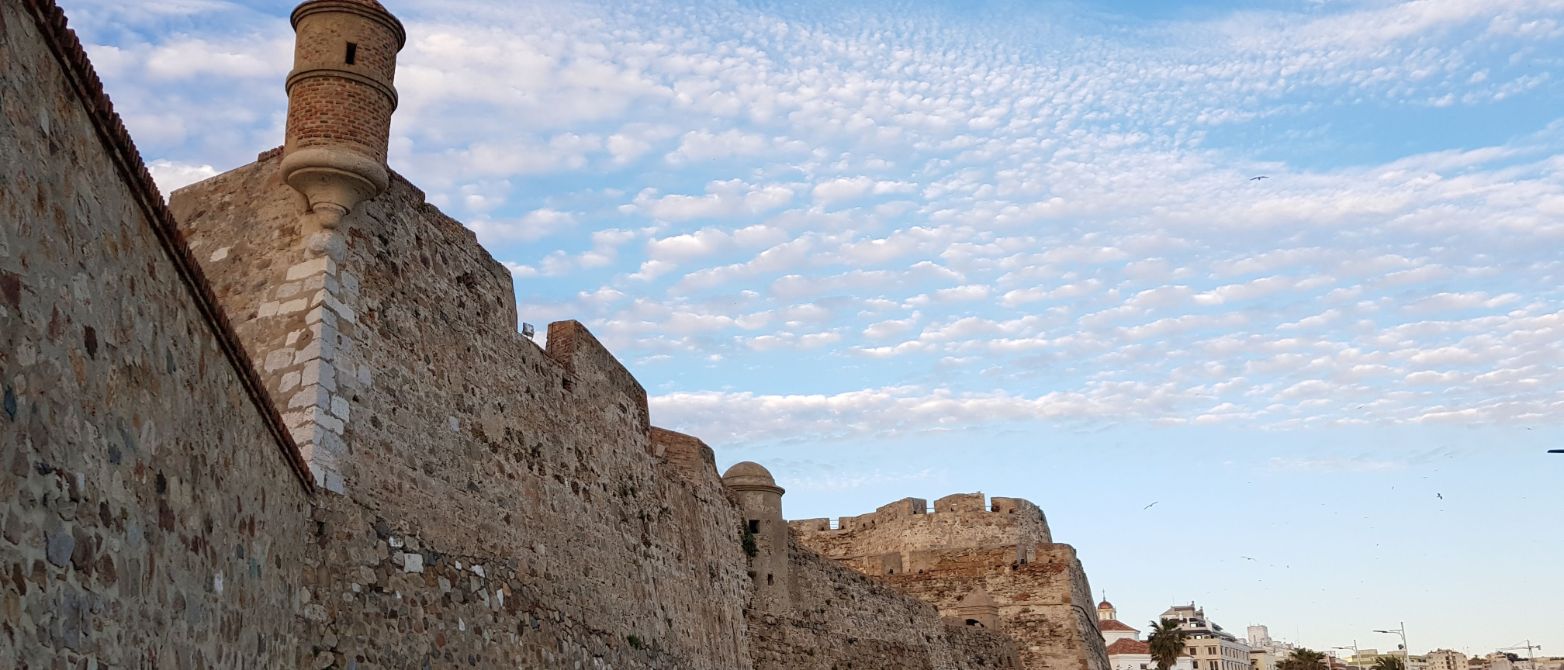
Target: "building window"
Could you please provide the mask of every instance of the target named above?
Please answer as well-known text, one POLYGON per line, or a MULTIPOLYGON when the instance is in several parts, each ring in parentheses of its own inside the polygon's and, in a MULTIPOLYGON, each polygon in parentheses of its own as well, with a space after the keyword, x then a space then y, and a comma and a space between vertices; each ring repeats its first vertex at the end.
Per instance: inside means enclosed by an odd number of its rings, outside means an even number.
POLYGON ((760 529, 759 528, 759 521, 753 519, 748 521, 748 529, 751 534, 758 534, 760 529))
POLYGON ((352 65, 356 63, 356 59, 357 43, 347 43, 345 55, 345 64, 352 65))

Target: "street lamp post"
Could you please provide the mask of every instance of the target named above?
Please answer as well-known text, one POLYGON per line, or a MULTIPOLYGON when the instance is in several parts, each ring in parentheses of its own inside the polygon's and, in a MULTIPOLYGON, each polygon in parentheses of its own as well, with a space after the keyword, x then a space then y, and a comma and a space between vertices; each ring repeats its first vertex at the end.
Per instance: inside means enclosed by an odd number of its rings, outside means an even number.
POLYGON ((1354 640, 1351 646, 1335 646, 1333 649, 1343 650, 1347 649, 1351 649, 1354 653, 1352 658, 1353 662, 1348 665, 1355 669, 1360 668, 1356 663, 1359 659, 1360 653, 1359 648, 1355 640, 1354 640))
POLYGON ((1403 670, 1411 670, 1409 654, 1410 650, 1407 643, 1404 626, 1404 622, 1400 622, 1400 628, 1391 630, 1383 630, 1377 629, 1373 632, 1388 634, 1398 634, 1401 639, 1401 644, 1403 652, 1403 670))

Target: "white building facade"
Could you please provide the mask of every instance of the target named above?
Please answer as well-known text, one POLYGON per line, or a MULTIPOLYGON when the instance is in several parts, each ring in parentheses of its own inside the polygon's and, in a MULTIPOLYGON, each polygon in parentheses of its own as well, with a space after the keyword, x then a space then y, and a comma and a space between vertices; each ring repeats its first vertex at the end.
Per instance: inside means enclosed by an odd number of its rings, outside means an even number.
POLYGON ((1177 605, 1169 608, 1160 617, 1165 620, 1169 619, 1179 622, 1180 626, 1188 635, 1186 642, 1186 653, 1194 659, 1194 670, 1250 670, 1251 665, 1249 645, 1210 620, 1202 609, 1192 602, 1188 605, 1177 605))
MULTIPOLYGON (((1151 656, 1148 643, 1140 639, 1140 631, 1118 620, 1116 610, 1110 602, 1103 600, 1098 606, 1099 628, 1107 645, 1107 653, 1112 670, 1156 670, 1156 664, 1151 656)), ((1195 670, 1193 659, 1187 655, 1181 655, 1175 663, 1172 670, 1195 670)))

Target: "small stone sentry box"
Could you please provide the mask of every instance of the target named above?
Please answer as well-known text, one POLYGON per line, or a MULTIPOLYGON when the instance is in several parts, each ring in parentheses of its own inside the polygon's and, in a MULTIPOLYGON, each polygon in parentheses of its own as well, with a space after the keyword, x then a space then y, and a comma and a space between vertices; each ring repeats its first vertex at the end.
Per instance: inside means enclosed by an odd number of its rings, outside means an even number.
POLYGON ((731 466, 722 476, 723 485, 736 496, 745 521, 745 530, 755 544, 755 553, 750 556, 750 576, 755 587, 756 596, 753 605, 761 611, 776 612, 787 612, 791 610, 789 551, 789 530, 782 514, 781 498, 785 490, 779 487, 767 469, 753 462, 745 461, 731 466))
POLYGON ((306 197, 310 214, 306 220, 307 233, 332 228, 359 203, 384 191, 390 182, 386 162, 390 122, 399 98, 393 84, 397 54, 407 41, 403 25, 376 0, 309 0, 297 6, 290 18, 296 33, 295 66, 285 82, 289 100, 284 158, 281 167, 283 180, 306 197))

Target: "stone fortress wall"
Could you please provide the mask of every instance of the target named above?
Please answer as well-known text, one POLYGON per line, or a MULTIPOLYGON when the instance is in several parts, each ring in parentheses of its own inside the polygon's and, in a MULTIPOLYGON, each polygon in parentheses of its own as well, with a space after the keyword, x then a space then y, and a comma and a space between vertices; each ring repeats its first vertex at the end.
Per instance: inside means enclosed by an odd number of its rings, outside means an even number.
MULTIPOLYGON (((349 190, 327 188, 308 197, 285 177, 283 151, 175 193, 165 208, 63 17, 49 0, 0 5, 0 172, 0 380, 5 394, 0 423, 0 666, 302 667, 927 668, 1016 667, 1013 638, 942 619, 935 606, 823 557, 796 539, 781 518, 780 488, 772 526, 755 539, 741 491, 723 484, 711 449, 693 437, 651 426, 645 391, 625 367, 577 322, 551 323, 546 349, 518 335, 512 278, 462 225, 439 212, 407 180, 388 172, 387 188, 333 216, 315 216, 349 190)), ((312 11, 385 11, 373 0, 311 0, 312 11)))
POLYGON ((788 543, 788 566, 791 573, 792 607, 784 613, 769 613, 755 607, 750 614, 751 652, 757 668, 852 668, 860 670, 958 668, 1022 668, 1014 640, 995 631, 974 628, 942 617, 935 607, 881 582, 848 569, 801 544, 794 535, 788 543))
POLYGON ((1106 651, 1097 628, 1089 583, 1072 546, 1053 543, 1045 516, 1035 504, 1020 498, 993 497, 986 505, 983 493, 953 494, 936 500, 931 509, 923 498, 907 498, 882 506, 870 514, 842 517, 834 524, 824 517, 788 522, 800 543, 826 557, 937 606, 943 615, 961 621, 970 620, 965 601, 975 594, 992 602, 1000 629, 1017 641, 1022 668, 1108 670, 1106 651))
POLYGON ((995 497, 986 508, 983 494, 955 494, 938 499, 931 508, 925 499, 908 497, 882 506, 870 514, 839 517, 835 524, 824 518, 789 521, 792 528, 810 539, 810 544, 827 555, 837 558, 850 558, 855 564, 868 562, 860 570, 876 574, 898 574, 921 569, 940 549, 1016 547, 1020 558, 1025 558, 1027 552, 1052 541, 1045 515, 1036 505, 1023 499, 995 497))
MULTIPOLYGON (((547 350, 516 333, 514 294, 509 274, 478 245, 471 232, 424 202, 422 193, 395 175, 389 190, 346 218, 327 256, 343 281, 342 304, 353 320, 338 318, 332 349, 335 382, 323 381, 321 390, 346 402, 341 431, 347 449, 333 459, 343 476, 342 494, 322 496, 316 515, 326 524, 325 562, 335 580, 322 585, 335 654, 375 662, 428 655, 463 662, 470 657, 494 666, 557 667, 601 657, 619 667, 731 668, 743 666, 743 620, 749 585, 736 534, 740 524, 715 475, 694 478, 655 456, 644 390, 616 360, 577 322, 552 324, 547 350)), ((287 292, 287 277, 313 261, 278 262, 307 244, 297 222, 301 198, 277 178, 280 155, 269 151, 259 161, 174 193, 171 206, 218 294, 258 359, 307 350, 313 338, 273 328, 272 303, 292 296, 256 296, 255 285, 287 292)), ((302 407, 313 401, 314 392, 294 386, 277 392, 303 394, 302 407)))
POLYGON ((293 667, 312 636, 296 615, 310 605, 300 596, 314 561, 311 485, 291 439, 184 247, 155 187, 100 90, 82 51, 51 3, 0 2, 0 418, 0 668, 112 667, 293 667))

